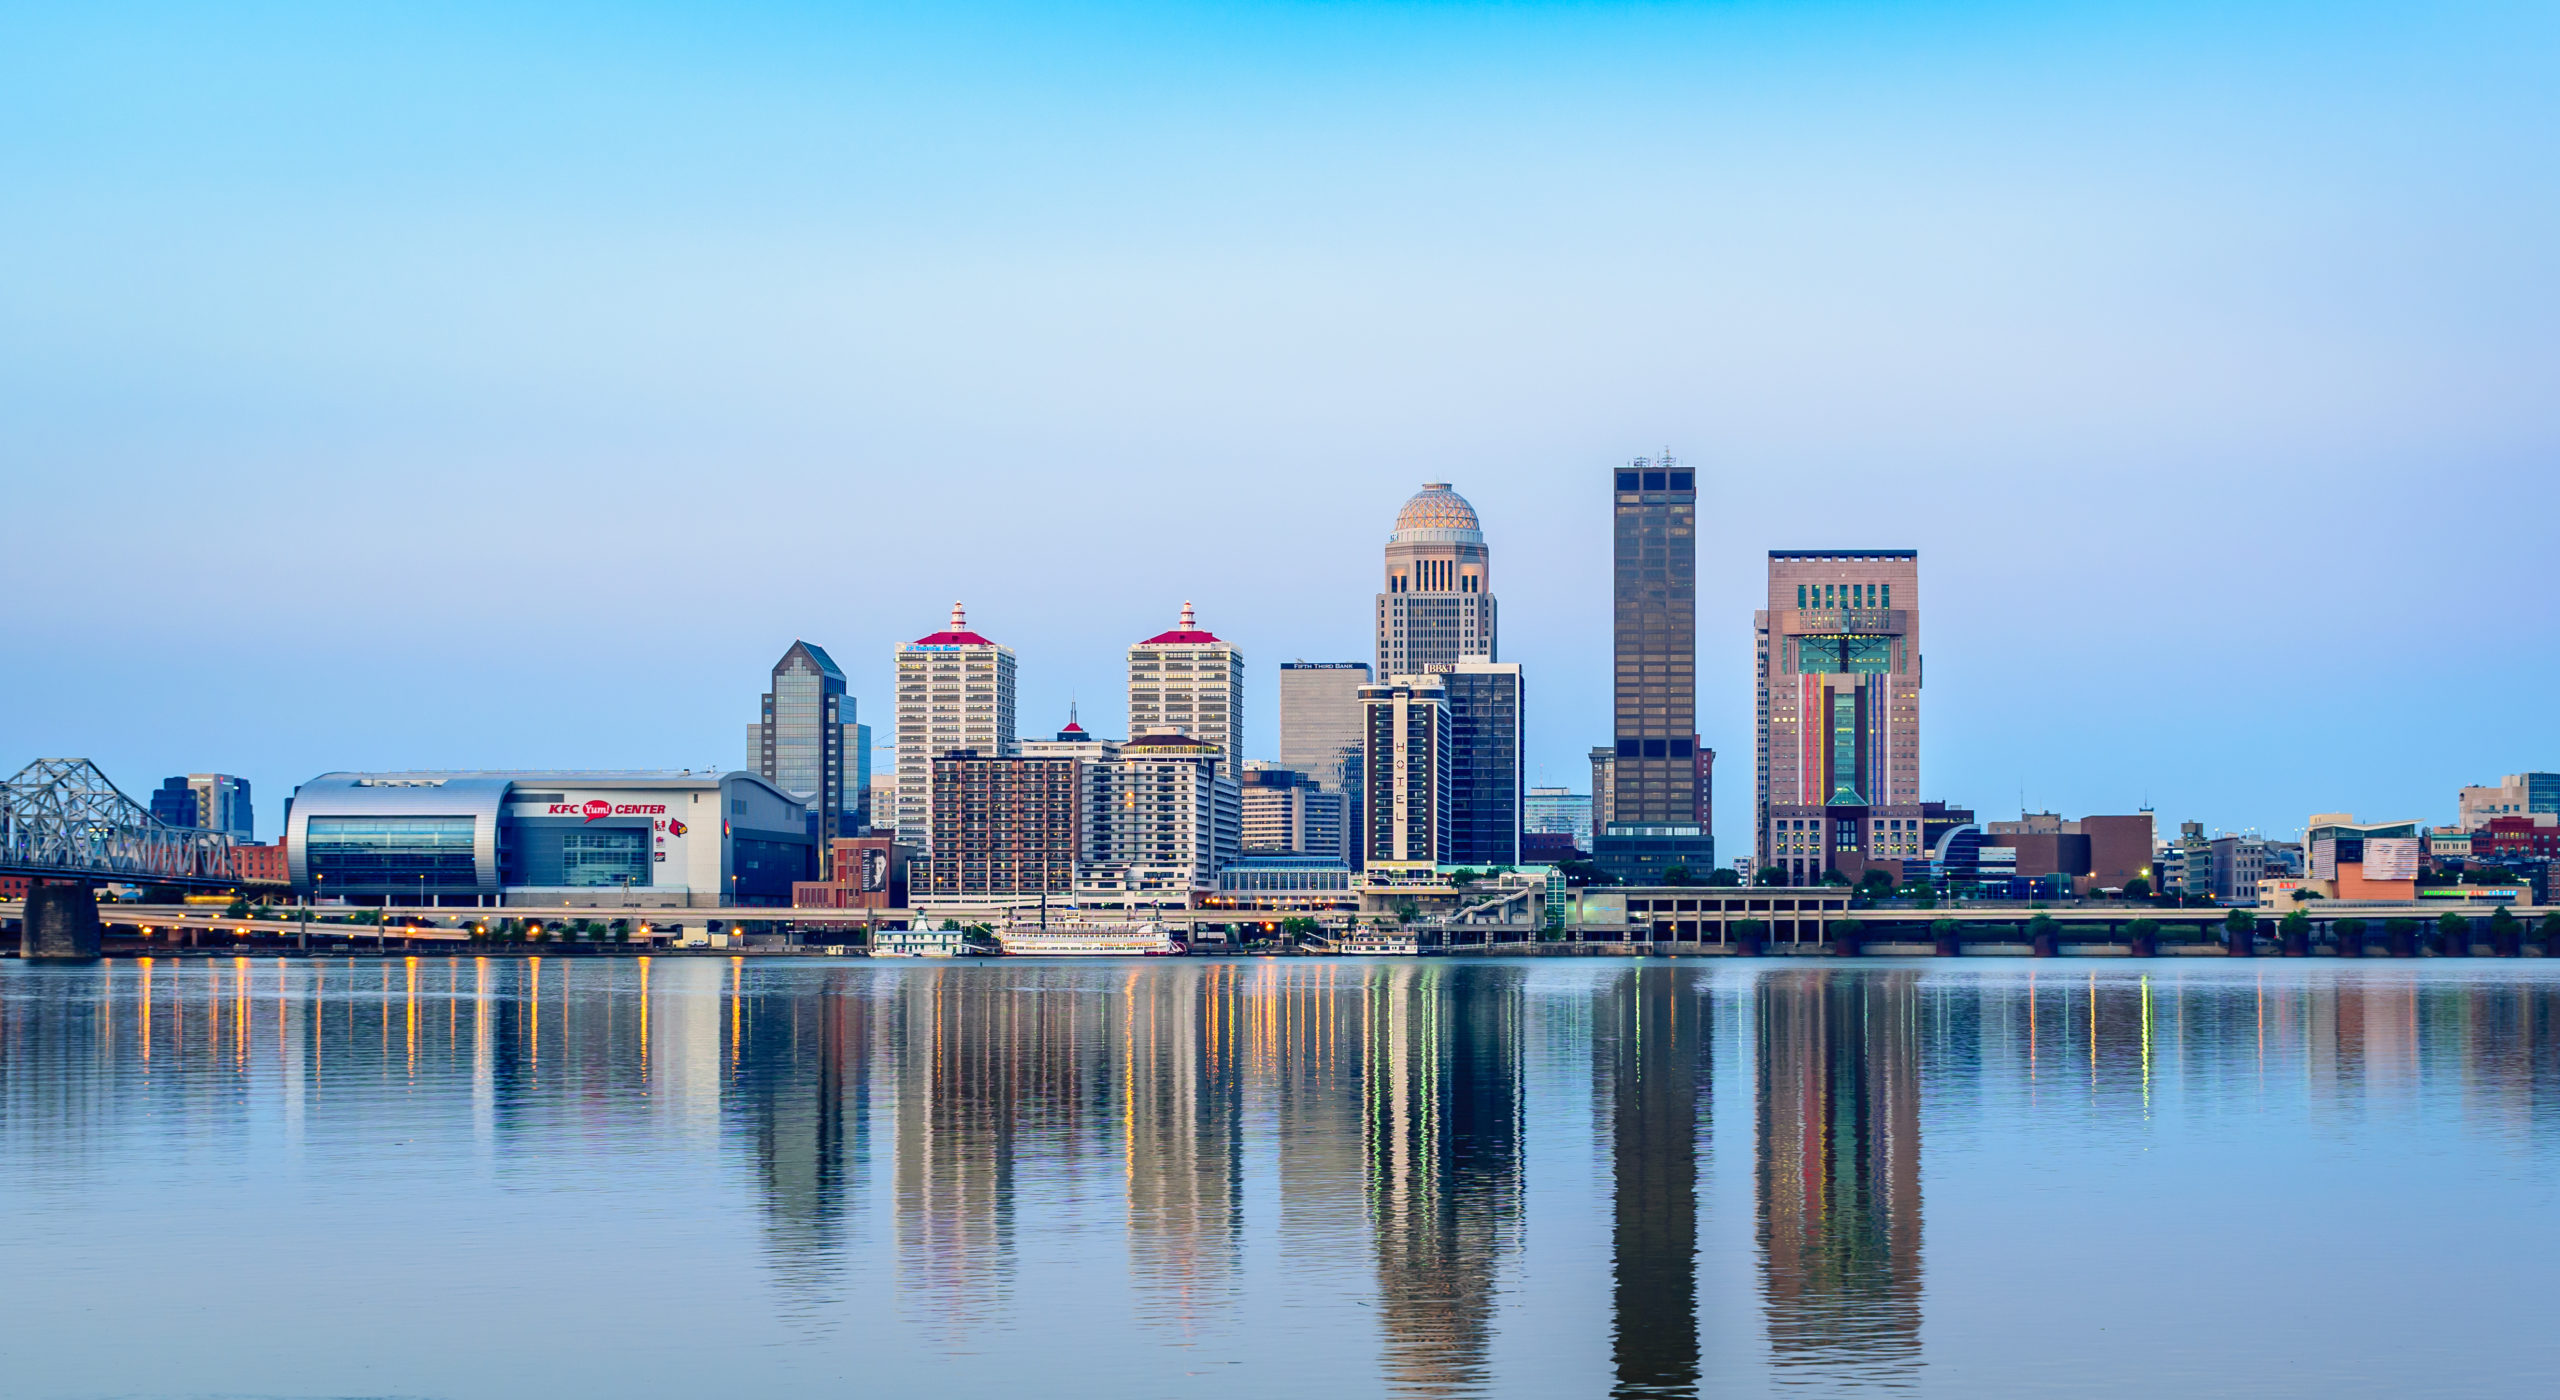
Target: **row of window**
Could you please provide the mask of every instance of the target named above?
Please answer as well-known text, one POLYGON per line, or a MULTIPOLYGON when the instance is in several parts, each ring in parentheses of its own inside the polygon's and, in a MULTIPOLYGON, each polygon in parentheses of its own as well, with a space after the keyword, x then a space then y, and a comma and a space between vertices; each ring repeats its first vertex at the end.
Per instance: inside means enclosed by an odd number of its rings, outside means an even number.
POLYGON ((1643 739, 1621 738, 1616 741, 1617 756, 1623 758, 1689 758, 1694 756, 1692 739, 1643 739))
POLYGON ((1616 473, 1616 489, 1620 492, 1655 491, 1694 491, 1694 472, 1686 470, 1672 470, 1667 472, 1659 470, 1621 470, 1616 473))
POLYGON ((1890 584, 1862 583, 1842 584, 1798 584, 1797 608, 1888 608, 1892 607, 1890 584))

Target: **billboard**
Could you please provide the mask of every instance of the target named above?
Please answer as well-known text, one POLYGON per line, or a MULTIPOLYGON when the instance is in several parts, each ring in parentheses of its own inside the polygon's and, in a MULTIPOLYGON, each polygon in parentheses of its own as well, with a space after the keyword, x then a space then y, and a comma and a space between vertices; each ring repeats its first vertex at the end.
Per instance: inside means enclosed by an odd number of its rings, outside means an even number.
POLYGON ((2311 878, 2322 881, 2332 881, 2336 880, 2336 842, 2334 838, 2322 838, 2313 843, 2311 862, 2311 878))
POLYGON ((2418 876, 2422 842, 2415 838, 2368 838, 2364 843, 2363 877, 2375 881, 2414 881, 2418 876))

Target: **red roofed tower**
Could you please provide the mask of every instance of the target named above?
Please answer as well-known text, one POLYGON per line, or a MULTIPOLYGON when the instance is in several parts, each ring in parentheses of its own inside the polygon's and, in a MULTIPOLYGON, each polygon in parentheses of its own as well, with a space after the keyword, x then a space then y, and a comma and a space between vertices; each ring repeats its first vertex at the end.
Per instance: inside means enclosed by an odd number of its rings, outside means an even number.
POLYGON ((1240 743, 1243 732, 1244 662, 1240 650, 1197 625, 1191 603, 1183 603, 1177 626, 1134 645, 1129 652, 1129 738, 1182 733, 1219 746, 1221 775, 1233 780, 1241 769, 1240 743))
POLYGON ((898 758, 898 833, 900 841, 928 849, 933 759, 955 750, 969 750, 987 758, 1010 756, 1016 752, 1016 655, 968 627, 963 605, 955 601, 947 627, 896 648, 896 742, 898 758))

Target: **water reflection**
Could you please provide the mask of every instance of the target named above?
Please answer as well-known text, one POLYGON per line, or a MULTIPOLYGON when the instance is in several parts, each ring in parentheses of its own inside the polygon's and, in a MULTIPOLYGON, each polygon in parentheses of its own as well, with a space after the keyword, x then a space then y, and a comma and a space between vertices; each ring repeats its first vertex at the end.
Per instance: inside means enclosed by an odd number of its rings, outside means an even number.
POLYGON ((1706 1057, 1708 1006, 1687 972, 1655 965, 1617 975, 1601 987, 1595 1072, 1607 1109, 1613 1179, 1613 1396, 1692 1396, 1701 1373, 1696 1298, 1699 1154, 1709 1073, 1706 1057))
MULTIPOLYGON (((2184 967, 1224 961, 1159 964, 777 965, 710 959, 391 960, 188 960, 0 970, 0 1185, 23 1207, 0 1216, 0 1244, 29 1269, 74 1279, 91 1250, 184 1237, 134 1205, 285 1187, 260 1217, 289 1235, 304 1201, 343 1200, 373 1219, 469 1218, 496 1198, 613 1205, 611 1229, 683 1253, 689 1295, 736 1298, 764 1343, 962 1364, 1058 1347, 1080 1356, 1092 1388, 1169 1393, 1218 1365, 1276 1382, 1319 1362, 1346 1368, 1355 1392, 1458 1397, 1508 1390, 1504 1357, 1541 1349, 1590 1358, 1579 1390, 1642 1398, 1724 1389, 1950 1389, 1941 1354, 1968 1341, 1945 1250, 2043 1264, 2108 1236, 2110 1201, 2157 1186, 2182 1132, 2236 1155, 2250 1143, 2316 1141, 2336 1161, 2415 1160, 2442 1190, 2398 1198, 2403 1214, 2444 1200, 2496 1211, 2502 1239, 2555 1227, 2553 1130, 2560 1125, 2560 977, 2536 964, 2184 967), (2075 1154, 2074 1224, 2029 1242, 1924 1233, 1922 1202, 2006 1189, 2058 1154, 2075 1154)), ((2266 1190, 2216 1156, 2180 1189, 2245 1214, 2266 1190)), ((2490 1313, 2514 1290, 2463 1286, 2503 1256, 2485 1252, 2435 1281, 2490 1313)), ((113 1349, 88 1302, 52 1322, 94 1359, 113 1349)), ((2193 1252, 2155 1294, 2181 1297, 2213 1277, 2193 1252)), ((13 1356, 73 1355, 32 1331, 0 1335, 13 1356)), ((546 1305, 475 1275, 494 1307, 546 1305)), ((2324 1344, 2351 1353, 2369 1339, 2342 1321, 2324 1344)), ((2449 1261, 2470 1247, 2452 1227, 2428 1236, 2449 1261)), ((938 1379, 879 1360, 891 1388, 938 1379)), ((54 1390, 153 1389, 80 1377, 54 1390)), ((445 1390, 512 1388, 458 1373, 445 1390)), ((2037 1298, 2063 1322, 2086 1302, 2037 1298)), ((2415 1287, 2436 1257, 2400 1261, 2415 1287)))
POLYGON ((1908 1386, 1920 1361, 1921 1271, 1920 1118, 1917 973, 1821 968, 1774 973, 1759 980, 1756 1004, 1758 1081, 1757 1174, 1762 1285, 1769 1343, 1780 1380, 1834 1390, 1857 1384, 1908 1386))

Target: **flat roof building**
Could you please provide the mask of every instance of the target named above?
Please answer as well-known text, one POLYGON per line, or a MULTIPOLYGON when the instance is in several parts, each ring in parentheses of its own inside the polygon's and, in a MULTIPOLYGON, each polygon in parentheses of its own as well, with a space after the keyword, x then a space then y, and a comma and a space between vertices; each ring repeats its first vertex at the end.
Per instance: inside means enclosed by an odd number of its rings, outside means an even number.
POLYGON ((578 904, 653 907, 789 904, 794 882, 813 878, 817 857, 801 799, 750 773, 565 771, 326 773, 295 789, 285 842, 290 880, 299 896, 407 904, 578 904))
POLYGON ((1596 863, 1622 880, 1654 879, 1671 866, 1701 873, 1714 867, 1711 798, 1712 752, 1701 743, 1696 726, 1696 473, 1666 453, 1658 459, 1639 458, 1607 472, 1613 506, 1613 741, 1604 763, 1595 755, 1593 852, 1596 863))
POLYGON ((1905 549, 1770 550, 1765 606, 1756 612, 1756 840, 1763 868, 1776 868, 1794 885, 1817 884, 1833 870, 1854 881, 1872 861, 1916 862, 1928 856, 1919 780, 1919 697, 1921 670, 1918 635, 1917 551, 1905 549))

